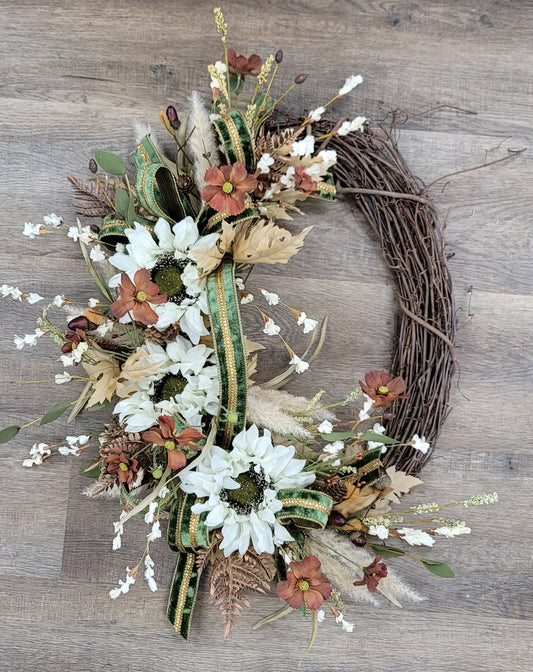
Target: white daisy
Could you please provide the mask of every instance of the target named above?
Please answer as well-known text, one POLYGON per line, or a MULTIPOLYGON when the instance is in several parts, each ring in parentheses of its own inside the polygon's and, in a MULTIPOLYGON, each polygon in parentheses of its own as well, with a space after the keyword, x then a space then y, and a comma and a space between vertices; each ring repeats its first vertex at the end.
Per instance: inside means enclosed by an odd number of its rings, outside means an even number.
POLYGON ((270 432, 265 429, 260 437, 257 425, 252 425, 249 429, 241 431, 233 440, 233 449, 228 452, 214 445, 208 456, 200 463, 195 471, 188 472, 182 476, 181 489, 206 500, 191 507, 193 513, 209 512, 204 522, 209 529, 221 529, 223 539, 220 546, 226 557, 237 550, 242 555, 247 551, 251 542, 257 553, 273 553, 275 545, 281 545, 293 538, 276 519, 275 514, 282 509, 282 502, 277 497, 278 490, 289 488, 305 488, 315 480, 315 474, 301 471, 306 461, 293 458, 296 449, 292 446, 273 445, 270 432))
POLYGON ((116 405, 113 412, 119 415, 120 422, 126 422, 126 430, 130 432, 140 432, 153 426, 160 415, 180 415, 189 426, 201 429, 203 414, 215 415, 218 410, 218 376, 213 350, 202 344, 194 346, 186 338, 178 336, 175 341, 168 344, 166 350, 161 346, 148 342, 140 348, 148 354, 147 362, 160 364, 157 372, 140 380, 136 392, 116 405))
MULTIPOLYGON (((190 216, 172 226, 163 219, 159 219, 154 228, 155 238, 145 227, 135 223, 135 229, 127 229, 125 233, 129 241, 124 251, 116 252, 109 260, 111 264, 128 275, 132 281, 136 271, 144 268, 150 270, 152 281, 158 285, 161 293, 167 295, 167 302, 152 307, 159 317, 155 327, 161 330, 178 321, 182 330, 194 344, 198 343, 201 336, 208 334, 202 315, 208 313, 205 279, 200 279, 197 266, 187 254, 200 245, 205 245, 218 238, 218 233, 200 237, 196 223, 190 216)), ((117 287, 120 283, 120 272, 110 279, 109 287, 117 287)), ((119 321, 123 322, 131 320, 130 316, 126 315, 119 321)))

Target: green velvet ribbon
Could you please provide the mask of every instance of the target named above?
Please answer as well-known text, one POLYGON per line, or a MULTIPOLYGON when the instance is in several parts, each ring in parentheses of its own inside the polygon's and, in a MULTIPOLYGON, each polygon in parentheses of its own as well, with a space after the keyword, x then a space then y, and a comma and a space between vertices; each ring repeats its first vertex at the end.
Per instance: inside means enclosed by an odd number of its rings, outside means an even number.
POLYGON ((220 394, 220 408, 217 420, 217 431, 215 443, 229 451, 233 436, 245 427, 247 386, 246 356, 239 307, 239 299, 235 284, 235 269, 232 259, 224 259, 218 268, 207 278, 207 296, 214 347, 218 363, 220 394))
POLYGON ((378 481, 380 477, 380 464, 381 448, 377 447, 363 452, 357 462, 357 473, 344 480, 348 483, 363 486, 372 485, 378 481))
POLYGON ((159 153, 149 136, 145 136, 137 146, 134 157, 137 168, 136 177, 136 190, 140 203, 146 211, 157 217, 162 217, 172 225, 186 217, 195 215, 187 194, 180 191, 177 186, 176 176, 164 159, 159 153))
POLYGON ((249 173, 255 171, 255 148, 253 136, 247 123, 242 113, 237 110, 232 110, 218 117, 214 122, 214 125, 221 141, 222 149, 228 164, 232 164, 239 162, 243 164, 249 173))
POLYGON ((298 527, 310 529, 322 529, 326 526, 333 503, 332 498, 325 493, 313 490, 303 489, 284 489, 277 492, 277 498, 282 501, 283 507, 280 511, 275 514, 277 519, 281 524, 286 525, 292 523, 298 527))
POLYGON ((317 186, 317 190, 313 195, 313 197, 323 200, 331 202, 336 202, 336 190, 333 177, 330 173, 326 173, 321 179, 317 186))

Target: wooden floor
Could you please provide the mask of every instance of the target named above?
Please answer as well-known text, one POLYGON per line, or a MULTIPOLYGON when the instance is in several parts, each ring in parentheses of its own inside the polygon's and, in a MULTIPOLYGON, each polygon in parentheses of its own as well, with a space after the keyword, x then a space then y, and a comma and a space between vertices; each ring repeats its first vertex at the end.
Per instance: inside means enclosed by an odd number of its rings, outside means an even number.
MULTIPOLYGON (((300 669, 321 672, 361 670, 380 672, 525 672, 532 669, 533 618, 531 488, 533 484, 532 413, 533 238, 532 233, 532 73, 533 2, 500 0, 350 1, 228 0, 223 6, 237 53, 268 55, 281 47, 285 54, 279 88, 301 71, 310 75, 289 101, 294 112, 323 103, 350 74, 362 73, 366 82, 336 108, 338 113, 380 120, 390 108, 400 108, 411 115, 399 135, 401 149, 413 170, 425 181, 507 155, 508 149, 527 149, 512 161, 443 180, 431 191, 442 212, 457 304, 459 373, 453 384, 453 409, 432 460, 424 470, 416 501, 450 501, 497 489, 502 500, 498 506, 462 511, 474 531, 469 537, 441 541, 430 554, 453 565, 457 579, 441 580, 408 561, 394 561, 398 571, 426 599, 417 605, 375 608, 349 605, 349 617, 357 626, 351 635, 327 622, 300 669), (418 116, 442 104, 473 111, 476 116, 448 108, 418 116)), ((54 236, 30 240, 21 235, 23 223, 54 211, 73 222, 68 173, 83 176, 93 148, 109 149, 128 157, 133 145, 132 120, 141 119, 158 127, 158 111, 171 103, 182 107, 191 89, 209 86, 205 65, 221 57, 209 2, 204 0, 28 1, 2 0, 0 7, 0 102, 1 208, 0 281, 51 297, 61 292, 84 301, 94 294, 75 247, 54 236)), ((121 551, 111 551, 112 522, 117 519, 117 504, 84 499, 78 462, 69 457, 29 470, 20 466, 33 442, 61 440, 66 433, 90 432, 103 419, 89 413, 70 426, 31 427, 0 451, 3 484, 0 513, 2 616, 0 620, 0 669, 12 672, 175 671, 280 672, 296 669, 309 626, 295 616, 253 633, 252 624, 277 607, 278 597, 252 597, 252 605, 226 643, 221 639, 222 621, 202 591, 189 644, 179 639, 165 619, 165 604, 175 558, 163 541, 153 547, 160 590, 152 595, 142 580, 127 595, 111 602, 107 593, 141 553, 143 526, 130 525, 121 551)), ((380 250, 365 223, 342 205, 314 207, 309 218, 315 226, 306 246, 290 265, 256 270, 257 284, 280 292, 312 316, 330 315, 330 338, 314 368, 290 388, 312 394, 321 385, 333 396, 349 390, 365 370, 388 365, 395 304, 380 250)), ((0 427, 33 419, 56 398, 67 399, 69 391, 51 384, 22 385, 20 381, 45 379, 62 370, 50 343, 18 352, 12 336, 30 332, 38 307, 0 300, 0 427)), ((270 364, 275 374, 282 360, 270 364)))

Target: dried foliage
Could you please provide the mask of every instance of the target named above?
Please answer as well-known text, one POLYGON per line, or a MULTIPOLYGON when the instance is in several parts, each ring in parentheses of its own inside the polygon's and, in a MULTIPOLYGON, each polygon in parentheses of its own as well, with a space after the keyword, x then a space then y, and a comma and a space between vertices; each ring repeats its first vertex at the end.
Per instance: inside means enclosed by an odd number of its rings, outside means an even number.
POLYGON ((114 203, 119 182, 118 178, 111 178, 107 175, 100 179, 82 180, 69 175, 68 179, 71 183, 75 191, 76 197, 79 200, 73 204, 74 211, 80 216, 91 217, 103 217, 115 211, 112 205, 114 203))
POLYGON ((218 546, 222 536, 218 534, 209 548, 199 550, 197 557, 197 565, 200 572, 204 570, 208 564, 212 565, 209 579, 210 589, 210 601, 217 604, 224 618, 225 625, 223 636, 227 638, 231 629, 246 606, 250 608, 250 604, 243 591, 253 591, 264 594, 270 589, 270 583, 275 575, 275 563, 272 555, 265 553, 257 554, 252 547, 242 556, 235 552, 226 558, 218 546))

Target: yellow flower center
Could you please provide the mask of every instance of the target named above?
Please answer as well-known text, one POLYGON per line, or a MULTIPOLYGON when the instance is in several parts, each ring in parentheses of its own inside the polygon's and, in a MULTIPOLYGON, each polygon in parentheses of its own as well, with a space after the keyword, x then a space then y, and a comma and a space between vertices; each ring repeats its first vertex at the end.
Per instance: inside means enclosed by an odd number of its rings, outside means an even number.
POLYGON ((143 302, 147 300, 147 296, 146 292, 142 291, 138 291, 136 295, 136 299, 140 302, 143 302))
POLYGON ((175 443, 173 440, 169 439, 166 441, 165 442, 164 447, 168 450, 173 450, 175 447, 175 443))
POLYGON ((128 465, 127 466, 124 462, 120 462, 119 465, 119 469, 120 469, 125 472, 126 472, 129 470, 128 465))
POLYGON ((222 189, 224 193, 228 194, 232 192, 234 188, 231 182, 226 182, 222 185, 222 189))
POLYGON ((383 395, 387 395, 389 391, 389 388, 385 386, 380 386, 377 390, 378 394, 383 395))
POLYGON ((300 590, 305 592, 309 590, 310 586, 309 582, 305 580, 301 580, 297 585, 300 590))

